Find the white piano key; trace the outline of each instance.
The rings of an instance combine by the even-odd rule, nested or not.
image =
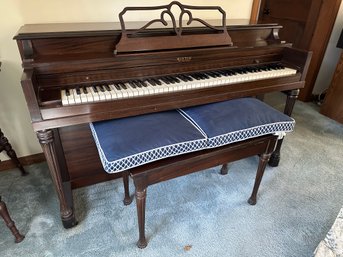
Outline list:
[[[81,98],[79,94],[77,94],[77,90],[76,89],[72,89],[71,91],[74,97],[74,104],[80,104],[81,102]]]
[[[83,88],[80,88],[81,93],[80,98],[81,96],[81,102],[83,103],[87,103],[88,101],[88,97],[87,99],[88,92],[87,94],[85,93]]]
[[[294,69],[273,65],[265,65],[257,70],[252,69],[249,67],[241,72],[236,69],[212,72],[196,73],[177,76],[178,75],[168,76],[161,78],[154,78],[139,80],[133,80],[126,82],[117,83],[118,89],[115,84],[108,85],[111,89],[109,92],[104,85],[103,93],[98,85],[97,88],[97,93],[93,87],[87,87],[89,94],[84,94],[81,87],[81,95],[76,94],[76,89],[70,89],[70,96],[67,96],[67,90],[61,90],[61,99],[63,105],[77,104],[81,103],[113,100],[125,98],[131,98],[164,93],[179,92],[185,90],[214,87],[222,85],[240,83],[251,81],[261,80],[293,75],[298,72]],[[192,78],[192,81],[187,81],[187,77]],[[203,79],[197,79],[200,75]],[[169,83],[169,81],[174,81],[174,83]]]
[[[100,86],[96,86],[97,90],[98,90],[99,100],[101,101],[105,101],[106,100],[106,96],[104,92],[103,93]]]
[[[94,102],[94,100],[91,87],[86,87],[88,93],[86,94],[87,100],[89,103]]]
[[[61,90],[61,95],[62,105],[69,105],[68,97],[66,93],[66,90],[62,89],[64,90]]]
[[[100,101],[100,97],[98,92],[97,91],[96,89],[95,91],[96,87],[97,86],[92,86],[91,88],[90,86],[91,92],[91,93],[93,97],[94,102]]]

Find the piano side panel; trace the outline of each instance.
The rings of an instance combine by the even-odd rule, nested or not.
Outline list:
[[[59,132],[66,162],[72,188],[77,188],[121,177],[121,173],[117,173],[112,175],[108,174],[104,171],[90,130],[88,124],[81,124],[83,125],[64,127],[59,129]]]

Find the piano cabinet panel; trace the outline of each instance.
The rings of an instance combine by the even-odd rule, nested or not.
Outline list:
[[[111,174],[106,173],[103,168],[88,124],[81,124],[83,125],[64,127],[59,129],[59,133],[60,137],[66,164],[66,168],[63,172],[68,173],[64,177],[64,182],[70,182],[72,189],[94,184],[100,182],[106,181],[121,177],[121,173]]]

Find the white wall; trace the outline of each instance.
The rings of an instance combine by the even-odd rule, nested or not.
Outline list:
[[[130,1],[118,0],[103,0],[99,1],[89,0],[61,0],[57,1],[39,0],[0,0],[0,59],[2,62],[2,66],[0,74],[0,127],[8,138],[17,153],[18,156],[25,156],[41,152],[41,149],[31,127],[30,120],[26,105],[20,85],[21,67],[21,62],[15,41],[11,40],[21,25],[31,23],[74,22],[118,21],[118,13],[126,6],[161,5],[168,4],[172,0],[158,0],[142,1],[134,0]],[[227,12],[228,18],[239,19],[249,19],[252,5],[252,0],[233,0],[227,1],[211,0],[203,0],[199,1],[191,0],[180,1],[185,4],[196,5],[216,5],[220,6]],[[149,17],[142,15],[138,17],[134,17],[135,20],[149,20]],[[1,152],[0,159],[3,160],[9,159]],[[207,18],[214,18],[211,12]]]
[[[314,86],[313,94],[320,94],[330,86],[331,81],[342,50],[342,49],[336,47],[339,37],[343,28],[343,5],[342,2],[334,25],[334,26],[322,63]]]

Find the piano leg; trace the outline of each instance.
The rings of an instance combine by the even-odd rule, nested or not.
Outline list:
[[[77,225],[77,221],[76,221],[71,203],[72,202],[71,189],[69,193],[70,194],[66,194],[66,187],[70,188],[69,183],[62,183],[61,170],[60,163],[59,165],[56,149],[54,137],[54,130],[45,130],[43,131],[39,131],[36,133],[42,148],[49,167],[50,172],[52,180],[54,184],[57,195],[59,199],[60,207],[60,213],[63,225],[66,228],[70,228]]]
[[[287,94],[287,98],[284,110],[284,113],[289,116],[291,116],[294,106],[295,102],[298,97],[300,90],[298,89],[294,90],[292,90],[284,92]],[[283,139],[279,139],[275,150],[271,156],[269,161],[268,164],[272,167],[277,167],[279,164],[280,160],[281,156],[280,158],[281,144],[282,146]]]

